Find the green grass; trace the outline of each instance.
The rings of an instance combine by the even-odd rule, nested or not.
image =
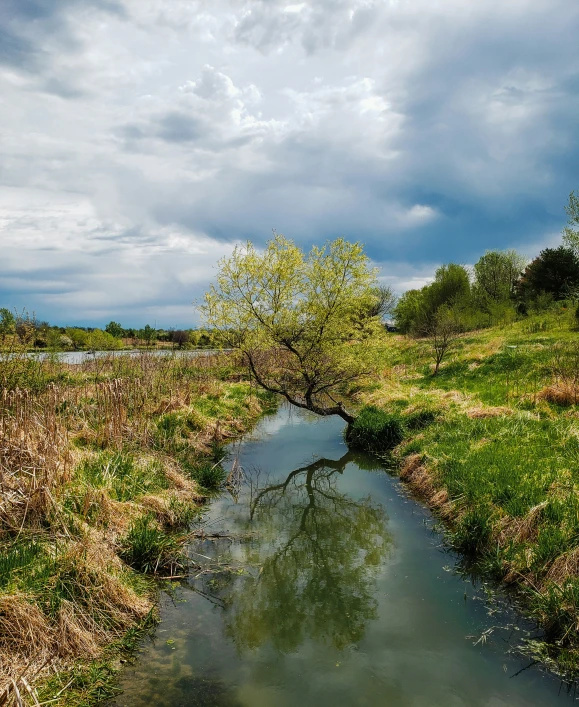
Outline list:
[[[428,342],[393,336],[384,352],[385,377],[357,392],[358,398],[401,420],[404,440],[395,451],[401,462],[411,454],[418,454],[429,473],[429,485],[415,485],[430,501],[437,490],[446,490],[443,509],[449,542],[467,558],[474,571],[517,586],[527,611],[546,629],[547,644],[533,643],[532,653],[567,672],[579,673],[579,643],[576,630],[579,620],[579,408],[570,398],[564,406],[550,402],[541,391],[562,381],[569,385],[579,385],[579,337],[573,309],[559,307],[504,326],[467,334],[461,337],[435,377]]]
[[[275,404],[270,395],[252,390],[231,358],[196,361],[182,357],[118,357],[69,367],[53,359],[43,362],[0,356],[0,382],[9,388],[22,387],[27,392],[5,398],[8,443],[5,452],[10,473],[8,491],[19,502],[8,506],[13,516],[3,516],[0,562],[0,596],[4,632],[0,637],[1,658],[20,675],[41,655],[61,652],[60,674],[49,678],[38,675],[32,680],[41,701],[60,706],[97,704],[114,693],[116,662],[122,651],[134,649],[141,634],[142,618],[153,603],[156,584],[150,577],[167,577],[187,570],[182,548],[187,536],[174,531],[187,526],[201,511],[201,497],[195,484],[208,490],[222,486],[225,474],[222,464],[225,440],[241,433]],[[30,450],[31,458],[20,453],[23,448]],[[31,485],[31,472],[37,476]]]
[[[353,449],[359,449],[375,453],[383,453],[392,449],[402,441],[404,433],[400,417],[395,414],[389,414],[374,406],[365,406],[359,413],[353,424],[348,427],[346,433],[346,440],[349,447]]]
[[[60,672],[42,681],[36,688],[40,704],[50,703],[60,707],[92,707],[120,694],[117,677],[123,663],[131,660],[146,636],[150,634],[157,624],[157,613],[152,610],[135,626],[127,630],[121,638],[108,646],[101,660],[86,662],[80,662],[71,669]],[[55,701],[54,695],[58,695]]]
[[[103,452],[95,458],[86,459],[78,468],[75,482],[99,489],[107,489],[109,496],[115,501],[128,501],[135,500],[146,494],[155,493],[169,487],[169,483],[163,472],[162,465],[158,460],[142,461],[137,462],[132,454],[120,452]]]
[[[120,556],[130,567],[147,574],[172,574],[177,570],[183,569],[185,565],[185,558],[182,551],[182,544],[178,538],[159,528],[155,519],[149,515],[139,517],[133,521],[125,537],[120,540],[121,551]]]

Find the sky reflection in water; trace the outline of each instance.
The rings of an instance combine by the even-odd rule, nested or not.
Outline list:
[[[367,456],[348,453],[341,440],[341,421],[329,419],[322,420],[282,409],[275,417],[263,420],[253,436],[240,445],[240,460],[247,477],[237,499],[228,494],[213,503],[205,519],[209,528],[249,538],[242,542],[223,539],[198,543],[190,549],[194,560],[206,562],[200,555],[223,560],[241,572],[202,575],[163,603],[163,622],[135,665],[125,669],[122,680],[123,694],[114,704],[130,707],[149,705],[195,707],[334,707],[339,706],[382,707],[535,707],[574,702],[556,680],[534,669],[510,678],[529,662],[508,652],[525,629],[524,622],[509,614],[490,614],[482,590],[446,569],[456,561],[441,549],[439,537],[433,533],[427,512],[400,492],[399,484]],[[473,643],[487,629],[493,629],[487,642]]]

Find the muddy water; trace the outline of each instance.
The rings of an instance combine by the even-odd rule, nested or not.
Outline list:
[[[484,587],[477,587],[453,571],[457,559],[443,548],[427,511],[405,495],[399,483],[367,456],[349,454],[342,441],[340,420],[314,418],[284,409],[266,420],[236,450],[246,478],[240,487],[214,501],[203,520],[206,532],[229,535],[195,543],[190,556],[202,566],[188,583],[163,599],[162,623],[134,665],[127,667],[122,676],[123,695],[114,703],[119,706],[200,707],[532,707],[573,704],[573,697],[553,679],[517,655],[515,647],[528,627],[507,609],[488,600]],[[219,562],[234,570],[215,575],[203,574],[201,569]]]

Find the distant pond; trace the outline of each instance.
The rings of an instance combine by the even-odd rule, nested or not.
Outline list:
[[[79,364],[99,358],[114,356],[138,356],[144,354],[148,355],[167,356],[174,356],[195,357],[226,352],[230,350],[197,349],[193,350],[176,350],[163,349],[137,350],[90,351],[74,351],[51,353],[42,351],[31,353],[28,356],[40,359],[40,360],[55,357],[63,363],[72,364]]]

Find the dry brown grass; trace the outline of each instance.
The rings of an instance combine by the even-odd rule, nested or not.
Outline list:
[[[497,537],[497,541],[502,545],[507,545],[511,540],[518,543],[525,542],[531,542],[535,541],[538,534],[541,523],[541,514],[549,502],[545,501],[536,505],[528,511],[525,516],[514,518],[510,516],[506,516],[499,521],[495,533]]]
[[[546,581],[552,581],[563,587],[564,582],[570,577],[574,577],[579,576],[579,547],[577,547],[559,556],[552,564],[546,577]]]
[[[172,454],[171,440],[159,441],[157,421],[161,415],[182,411],[198,427],[186,433],[188,448],[202,455],[215,443],[242,432],[247,424],[226,413],[221,420],[210,420],[196,411],[192,404],[203,395],[224,396],[228,385],[215,378],[214,368],[226,363],[230,369],[235,361],[218,357],[185,358],[178,360],[144,355],[128,359],[124,357],[95,360],[76,366],[46,363],[45,375],[68,374],[73,382],[40,386],[34,391],[15,388],[0,391],[0,543],[16,544],[20,538],[41,537],[54,559],[54,570],[41,593],[5,581],[0,592],[0,705],[18,697],[33,702],[34,683],[49,671],[60,671],[80,661],[99,657],[105,647],[136,625],[152,610],[152,598],[138,594],[127,580],[129,571],[119,557],[118,539],[125,535],[133,520],[145,513],[153,513],[162,527],[173,527],[181,522],[181,509],[193,506],[203,500],[195,482],[184,474]],[[77,471],[85,460],[95,459],[105,450],[124,452],[128,448],[138,464],[158,463],[166,488],[121,502],[110,496],[108,489],[77,481]],[[70,582],[70,594],[61,599],[56,613],[50,611],[46,600],[61,582]],[[257,418],[263,408],[248,391],[247,418]],[[65,501],[72,492],[77,503],[73,516]]]
[[[577,405],[579,401],[579,386],[572,382],[566,382],[562,381],[544,388],[537,394],[538,399],[543,400],[556,405],[565,406]]]
[[[121,637],[126,630],[145,617],[152,607],[152,600],[138,595],[128,587],[118,574],[121,569],[119,560],[105,544],[87,538],[80,542],[71,543],[61,557],[59,570],[62,575],[72,574],[75,580],[75,594],[83,600],[63,599],[55,617],[49,615],[39,606],[37,595],[18,592],[0,594],[0,695],[10,687],[13,681],[18,685],[24,676],[32,684],[50,671],[62,670],[80,658],[84,660],[99,657],[107,644]]]
[[[455,511],[454,506],[450,500],[446,489],[438,487],[434,479],[432,471],[427,464],[423,455],[419,454],[412,454],[405,457],[402,462],[400,469],[400,477],[409,487],[414,492],[432,508],[436,510],[442,517],[450,518]]]

